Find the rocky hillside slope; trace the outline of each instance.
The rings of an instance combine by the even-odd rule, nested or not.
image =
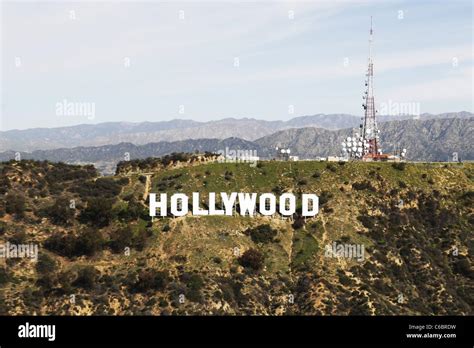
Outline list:
[[[474,314],[473,230],[474,164],[424,164],[285,162],[266,161],[252,167],[244,163],[211,163],[186,167],[162,168],[150,173],[99,177],[94,168],[32,161],[0,163],[0,243],[39,245],[38,262],[24,258],[8,258],[0,268],[0,314],[115,315],[249,315],[401,315],[470,315]],[[320,198],[320,213],[314,218],[303,219],[297,215],[290,218],[257,216],[156,218],[151,220],[148,214],[145,190],[157,193],[200,192],[204,207],[209,192],[270,192],[317,193]],[[327,254],[326,248],[335,244],[365,247],[361,258]]]

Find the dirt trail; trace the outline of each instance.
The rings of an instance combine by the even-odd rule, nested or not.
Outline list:
[[[326,242],[328,239],[328,234],[326,228],[326,221],[323,216],[322,218],[321,216],[322,227],[323,231],[321,239],[321,244],[325,249]],[[326,260],[325,257],[325,250],[324,248],[322,255],[321,253],[320,261],[320,265],[324,265]]]
[[[293,229],[290,229],[291,233],[290,245],[289,249],[288,258],[288,264],[289,276],[292,283],[293,281],[292,262],[293,248],[294,241],[293,241],[295,233]]]
[[[143,200],[146,201],[148,196],[149,191],[151,186],[151,179],[152,173],[142,173],[146,178],[145,187],[143,196]]]

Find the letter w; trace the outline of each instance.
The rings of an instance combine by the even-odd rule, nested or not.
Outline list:
[[[241,215],[246,215],[247,210],[249,214],[250,215],[254,215],[253,214],[255,210],[256,200],[257,196],[256,193],[248,194],[250,193],[238,193],[240,212]]]

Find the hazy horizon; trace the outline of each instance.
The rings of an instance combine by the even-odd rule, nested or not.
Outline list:
[[[267,120],[256,117],[224,117],[219,119],[201,120],[196,120],[189,118],[179,118],[165,119],[157,121],[144,120],[142,121],[113,121],[81,123],[49,127],[14,128],[5,130],[0,130],[0,132],[21,131],[36,129],[48,129],[81,126],[91,126],[112,123],[130,124],[151,123],[163,122],[184,121],[200,122],[204,123],[209,122],[217,122],[227,120],[246,120],[244,119],[252,120],[270,122],[287,122],[293,119],[322,115],[327,116],[335,116],[344,115],[351,116],[355,118],[363,117],[363,115],[336,113],[326,114],[317,113],[310,115],[297,115],[284,119],[279,119]],[[426,115],[433,115],[435,116],[444,114],[459,113],[469,113],[474,115],[472,112],[462,110],[460,111],[452,111],[442,112],[438,114],[426,113],[422,113],[421,116]],[[378,115],[378,117],[392,117],[396,118],[401,117],[409,117],[413,115],[404,115]]]

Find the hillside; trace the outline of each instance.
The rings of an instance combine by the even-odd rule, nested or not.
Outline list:
[[[360,121],[359,116],[343,114],[318,114],[316,115],[296,117],[286,121],[279,120],[269,121],[250,118],[227,118],[213,121],[201,122],[191,120],[177,119],[168,121],[135,123],[127,122],[113,122],[94,124],[86,124],[68,127],[48,128],[37,128],[21,130],[12,130],[0,132],[0,151],[15,151],[31,152],[37,150],[44,150],[62,148],[85,147],[111,145],[123,143],[129,143],[137,145],[160,142],[174,142],[192,139],[200,139],[215,138],[219,139],[236,138],[251,141],[284,129],[295,128],[313,127],[334,130],[354,127],[358,127]],[[428,114],[419,115],[420,120],[447,118],[471,118],[474,114],[466,112],[455,112],[436,115]],[[413,116],[379,116],[379,122],[412,119]]]
[[[150,172],[103,178],[93,168],[31,161],[0,163],[0,240],[4,243],[39,243],[39,262],[23,259],[8,259],[0,271],[0,314],[155,315],[197,314],[202,315],[236,315],[253,314],[276,315],[399,315],[470,315],[474,314],[473,229],[474,164],[424,164],[288,162],[262,161],[256,168],[245,164],[216,163],[188,166],[169,165]],[[151,193],[200,192],[204,205],[209,192],[270,192],[317,193],[320,197],[320,214],[309,219],[255,216],[156,218],[152,221],[148,216],[147,203],[143,201],[147,187]],[[326,256],[325,247],[334,243],[363,245],[366,249],[363,260]]]

